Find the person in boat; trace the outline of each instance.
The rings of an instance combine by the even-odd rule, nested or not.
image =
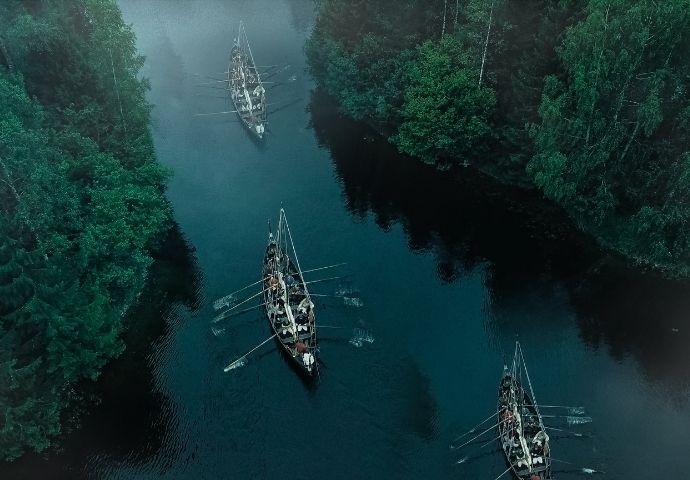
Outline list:
[[[298,307],[298,311],[302,312],[307,313],[308,308],[313,307],[313,305],[309,300],[309,299],[305,297],[299,304]]]
[[[271,275],[269,279],[269,288],[271,288],[274,292],[277,291],[279,285],[279,281],[276,275]]]

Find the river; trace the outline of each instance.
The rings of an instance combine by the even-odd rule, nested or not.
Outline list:
[[[495,411],[496,393],[504,362],[510,360],[516,339],[522,344],[537,399],[541,404],[582,406],[586,415],[575,426],[563,418],[549,418],[546,423],[581,436],[552,431],[552,456],[555,478],[577,478],[583,466],[605,472],[599,479],[684,478],[690,467],[690,321],[690,286],[632,272],[570,229],[562,214],[531,194],[500,186],[467,170],[440,172],[398,155],[369,129],[340,116],[331,101],[317,90],[308,73],[303,46],[314,20],[311,0],[121,0],[125,20],[134,26],[140,51],[147,59],[143,74],[150,79],[154,139],[160,161],[175,170],[168,191],[177,222],[131,321],[127,352],[109,367],[86,399],[79,423],[69,427],[58,448],[43,455],[30,455],[2,469],[2,479],[238,479],[467,478],[493,480],[507,468],[496,442],[490,442],[459,464],[464,455],[448,447],[453,439]],[[345,278],[313,285],[314,292],[330,296],[343,289],[360,302],[346,305],[341,298],[323,297],[317,304],[317,322],[343,329],[321,330],[321,378],[314,386],[303,383],[271,342],[241,367],[224,374],[222,367],[270,335],[260,310],[214,325],[212,300],[257,280],[269,219],[276,221],[280,206],[286,210],[303,269],[348,262],[342,269],[315,273],[310,279],[346,274]],[[228,52],[239,21],[243,20],[258,65],[281,65],[268,92],[270,132],[263,144],[256,143],[231,114],[194,116],[232,109],[215,82],[227,68]]]

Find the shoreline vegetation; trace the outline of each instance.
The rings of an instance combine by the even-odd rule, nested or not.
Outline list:
[[[602,248],[620,255],[641,268],[654,270],[674,279],[690,277],[690,61],[690,0],[530,0],[523,2],[472,0],[317,0],[317,21],[305,48],[311,71],[319,86],[336,99],[345,114],[374,128],[401,152],[444,170],[466,165],[507,184],[540,191],[549,200],[565,210],[577,228],[593,238]]]
[[[122,353],[125,347],[122,337],[130,318],[125,315],[144,287],[154,255],[172,224],[171,208],[163,193],[170,173],[157,163],[150,131],[150,106],[145,98],[148,82],[137,77],[145,59],[137,54],[134,33],[124,23],[115,0],[35,1],[8,0],[0,3],[0,404],[5,415],[0,416],[0,449],[3,461],[17,459],[27,448],[41,453],[61,431],[63,411],[82,381],[94,381],[109,361]]]

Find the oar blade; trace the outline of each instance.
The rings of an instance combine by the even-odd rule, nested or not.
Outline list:
[[[228,372],[235,369],[240,368],[246,365],[247,363],[247,358],[248,357],[244,356],[234,361],[224,368],[224,372]]]
[[[237,303],[237,299],[235,298],[234,294],[230,294],[215,300],[213,303],[213,307],[216,311],[220,310],[224,308],[230,307]]]

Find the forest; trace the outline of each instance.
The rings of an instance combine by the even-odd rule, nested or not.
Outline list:
[[[595,239],[602,248],[626,258],[639,268],[656,270],[670,277],[689,277],[690,269],[690,72],[690,0],[528,0],[517,2],[500,0],[317,0],[317,22],[305,47],[312,72],[320,87],[337,100],[344,114],[368,124],[395,145],[400,152],[442,169],[470,167],[506,183],[541,191],[545,198],[563,208],[577,227]]]
[[[3,460],[15,459],[27,449],[42,452],[61,431],[62,418],[71,399],[79,396],[80,382],[95,380],[106,363],[124,350],[121,334],[126,329],[125,314],[144,287],[152,257],[171,225],[171,209],[163,193],[170,173],[156,162],[149,126],[151,108],[145,97],[149,84],[138,75],[144,59],[136,53],[134,33],[124,24],[115,0],[7,0],[0,3],[0,406],[0,450]]]

